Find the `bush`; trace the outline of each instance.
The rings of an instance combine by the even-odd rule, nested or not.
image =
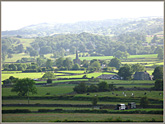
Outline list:
[[[86,93],[87,89],[87,87],[85,83],[83,82],[81,82],[81,83],[73,88],[74,91],[81,94],[82,93]]]
[[[42,78],[46,78],[51,79],[55,78],[55,76],[53,72],[46,72],[42,77]]]
[[[87,91],[90,92],[98,92],[98,86],[93,84],[92,84],[88,87]]]
[[[103,81],[99,83],[98,86],[98,90],[101,92],[109,91],[109,87],[107,83],[108,82]]]
[[[48,83],[52,83],[52,79],[48,79],[47,82]]]
[[[86,79],[88,77],[85,75],[81,78]]]
[[[140,106],[144,108],[148,106],[147,105],[149,104],[148,98],[146,97],[142,97],[140,100]]]

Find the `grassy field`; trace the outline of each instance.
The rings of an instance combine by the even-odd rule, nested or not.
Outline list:
[[[82,73],[83,75],[84,71],[59,71],[57,72],[69,73],[81,74]]]
[[[48,87],[37,87],[37,94],[31,96],[44,96],[48,93],[50,93],[50,95],[60,95],[68,93],[73,91],[73,89],[74,85],[56,85],[58,86]],[[3,96],[7,96],[18,95],[14,92],[11,92],[11,88],[2,88],[2,94]]]
[[[110,92],[103,92],[89,93],[91,94],[87,96],[89,97],[93,97],[96,93],[99,97],[123,97],[126,98],[131,97],[132,93],[134,94],[134,97],[138,97],[147,96],[149,98],[158,99],[162,99],[163,97],[162,98],[163,94],[160,95],[158,94],[163,92],[161,91],[150,91],[152,92],[148,91],[112,91]],[[32,95],[29,96],[46,96],[47,93],[50,93],[50,95],[62,95],[68,93],[73,92],[73,87],[74,89],[75,84],[63,84],[59,85],[51,87],[37,87],[37,92],[39,93]],[[2,88],[2,96],[9,96],[18,95],[14,92],[11,92],[11,88]],[[86,93],[84,94],[78,94],[75,96],[82,96],[87,97]],[[125,97],[124,95],[125,93],[127,96]],[[144,95],[145,92],[148,94]],[[118,96],[114,95],[117,94],[118,94]],[[114,94],[111,93],[113,92]],[[124,94],[123,93],[124,92]]]
[[[42,104],[74,104],[72,105],[77,104],[92,104],[91,101],[84,101],[80,100],[82,101],[78,100],[77,101],[75,100],[30,100],[30,104],[39,104],[37,103]],[[26,100],[3,100],[2,103],[5,104],[19,104],[20,103],[24,104],[28,104],[28,101]],[[103,104],[107,105],[110,104],[115,105],[119,103],[120,102],[116,102],[104,101],[98,101],[98,104]],[[121,102],[127,104],[129,103],[127,102]],[[138,102],[137,105],[139,104]]]
[[[2,117],[2,122],[55,122],[59,120],[64,121],[72,121],[74,120],[76,122],[85,121],[89,121],[93,122],[98,121],[98,122],[103,121],[110,121],[115,120],[120,122],[121,120],[126,121],[126,120],[129,121],[131,120],[140,122],[147,121],[152,121],[154,119],[156,121],[163,121],[163,115],[149,114],[93,114],[75,113],[71,113],[73,114],[67,113],[35,113],[32,113],[28,114],[23,114],[27,116],[22,116],[22,114],[3,114]]]
[[[101,81],[105,81],[109,84],[140,84],[149,83],[150,84],[156,82],[152,80],[99,80]]]
[[[113,56],[91,56],[89,57],[79,57],[80,60],[85,60],[83,59],[89,60],[96,59],[105,60],[109,60],[113,58]],[[157,58],[157,54],[149,54],[145,55],[131,55],[127,58],[129,59],[130,58],[144,58],[142,59],[149,58]]]
[[[148,91],[110,91],[112,92],[103,92],[89,93],[91,94],[87,96],[89,97],[93,97],[95,94],[99,97],[112,97],[121,98],[119,97],[124,98],[130,98],[133,92],[135,98],[136,97],[145,97],[145,96],[152,99],[163,99],[163,92],[161,91],[150,91],[152,92]],[[84,96],[84,97],[88,95],[84,94],[78,94],[75,96],[79,97],[77,96]],[[146,92],[146,95],[143,94]],[[125,93],[126,95],[125,97],[124,95]],[[158,94],[161,93],[161,95]],[[118,96],[115,95],[118,94]],[[113,92],[114,94],[111,93]],[[122,93],[124,92],[124,94]]]
[[[145,55],[131,55],[127,58],[157,58],[157,54],[147,54]]]
[[[5,74],[3,74],[1,75],[1,79],[2,81],[9,78],[10,76],[14,76],[16,78],[29,78],[33,79],[40,78],[45,74],[41,72],[38,73],[15,73],[9,74],[11,73],[7,74],[9,73]]]
[[[31,43],[36,39],[30,39],[18,38],[14,38],[20,40],[20,44],[23,44],[24,48],[32,46],[29,44]]]

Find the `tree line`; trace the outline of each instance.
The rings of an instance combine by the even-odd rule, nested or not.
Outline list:
[[[31,46],[26,47],[26,48],[21,44],[19,39],[11,38],[3,38],[2,41],[2,59],[4,62],[5,58],[5,57],[12,58],[13,54],[24,53],[25,53],[33,57],[40,56],[38,55],[52,54],[51,58],[57,58],[67,56],[73,54],[75,54],[76,48],[79,52],[83,53],[87,53],[88,55],[86,56],[114,56],[118,58],[126,58],[130,55],[152,54],[158,54],[158,53],[162,54],[163,49],[162,45],[152,45],[152,43],[159,44],[157,43],[161,43],[163,44],[163,39],[158,37],[155,35],[152,40],[149,44],[148,46],[144,46],[144,43],[146,43],[146,35],[142,33],[137,32],[129,33],[124,33],[113,37],[100,35],[96,35],[88,33],[82,32],[84,33],[76,34],[72,34],[62,35],[43,37],[39,37],[35,38],[34,42],[31,43]],[[162,56],[163,55],[159,56],[162,60]]]

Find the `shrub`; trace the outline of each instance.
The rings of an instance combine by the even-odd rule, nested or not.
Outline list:
[[[85,83],[83,82],[81,82],[81,83],[73,88],[74,91],[81,94],[82,93],[86,93],[87,89],[87,87]]]
[[[88,87],[87,91],[90,92],[98,92],[98,86],[93,84],[92,84]]]
[[[96,97],[95,95],[92,99],[92,104],[93,106],[97,105],[98,99],[97,95]]]
[[[50,95],[50,93],[46,93],[46,95]]]
[[[149,104],[148,98],[146,97],[142,97],[140,100],[140,106],[144,108],[148,106],[147,105]]]
[[[88,77],[85,75],[84,74],[82,78],[85,79]]]
[[[52,83],[52,79],[48,79],[47,82],[48,83]]]
[[[43,76],[42,78],[46,78],[51,79],[55,78],[55,77],[54,73],[50,72],[46,72]]]

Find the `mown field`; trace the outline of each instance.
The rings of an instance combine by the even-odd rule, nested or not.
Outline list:
[[[139,122],[153,121],[158,121],[162,122],[163,120],[163,115],[151,114],[96,114],[78,113],[71,113],[73,114],[67,113],[33,113],[23,114],[27,116],[22,116],[22,114],[3,114],[2,117],[2,121],[5,122],[54,122],[63,121],[65,122],[70,121],[79,122],[84,121],[92,122],[99,121],[97,122],[106,121],[108,122],[115,121],[121,122],[121,120],[126,121],[132,121],[132,120],[136,122],[136,121]]]

